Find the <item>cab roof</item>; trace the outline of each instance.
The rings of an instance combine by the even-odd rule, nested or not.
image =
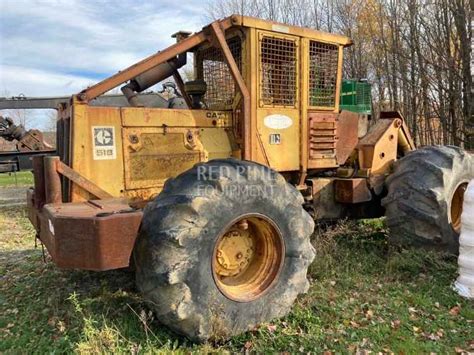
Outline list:
[[[234,14],[228,17],[231,21],[233,26],[239,27],[237,26],[252,28],[284,34],[297,36],[307,38],[318,41],[323,42],[341,45],[345,47],[351,46],[353,42],[349,37],[342,35],[330,33],[304,27],[294,26],[267,20],[263,20],[258,18]]]

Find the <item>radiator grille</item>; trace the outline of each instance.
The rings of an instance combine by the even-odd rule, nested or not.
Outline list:
[[[334,117],[312,117],[310,120],[310,135],[309,140],[310,150],[309,148],[310,155],[310,159],[327,158],[331,158],[335,157],[336,149],[336,122]]]
[[[334,107],[336,95],[336,88],[338,61],[338,47],[335,45],[327,44],[314,41],[310,41],[309,56],[310,75],[309,80],[310,87],[309,106]]]
[[[297,88],[297,45],[295,40],[278,38],[270,36],[262,36],[260,42],[260,84],[261,88],[260,99],[262,105],[289,106],[296,106]]]
[[[224,55],[220,48],[212,47],[203,50],[198,54],[199,58],[202,62],[202,72],[198,76],[206,82],[207,86],[207,90],[204,96],[205,102],[210,109],[227,109],[232,105],[236,92],[236,88],[235,83],[228,66],[224,58]],[[240,71],[241,69],[241,39],[238,37],[234,37],[226,41]]]

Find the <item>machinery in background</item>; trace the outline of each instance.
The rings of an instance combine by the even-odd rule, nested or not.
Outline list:
[[[48,143],[44,140],[43,133],[36,129],[27,130],[21,125],[15,125],[12,119],[8,117],[0,116],[0,137],[8,141],[17,141],[16,147],[19,152],[38,151],[48,150],[52,150],[53,146]]]
[[[372,116],[372,108],[371,85],[365,80],[357,80],[351,79],[349,80],[344,80],[342,81],[340,97],[340,109],[358,113],[361,115]]]
[[[36,129],[27,130],[21,125],[15,125],[12,118],[0,116],[0,137],[8,141],[16,141],[16,151],[12,151],[0,152],[0,173],[9,172],[16,172],[22,170],[32,170],[32,157],[36,155],[53,155],[55,151],[54,147],[47,142],[45,140],[42,132]]]

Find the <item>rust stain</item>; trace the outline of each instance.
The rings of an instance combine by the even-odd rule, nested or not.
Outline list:
[[[127,203],[120,199],[110,199],[97,201],[68,203],[56,205],[45,205],[41,211],[34,209],[34,214],[31,218],[35,221],[40,240],[44,243],[54,262],[58,267],[100,271],[128,267],[131,254],[142,216],[142,211],[132,209]]]
[[[346,111],[342,111],[338,117],[337,126],[336,156],[337,162],[340,165],[344,164],[354,150],[357,146],[358,142],[358,130],[359,118],[358,114],[352,112]]]

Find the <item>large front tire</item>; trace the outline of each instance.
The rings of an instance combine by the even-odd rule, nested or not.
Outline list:
[[[213,161],[198,165],[166,183],[163,192],[145,208],[141,229],[134,251],[137,285],[156,313],[159,320],[172,329],[196,341],[225,338],[245,331],[260,323],[282,316],[288,313],[298,294],[306,292],[309,286],[306,276],[307,269],[314,257],[314,250],[309,240],[314,228],[314,222],[302,207],[303,199],[300,193],[279,174],[264,166],[250,162],[228,159]]]
[[[459,246],[460,218],[462,210],[463,194],[469,180],[474,178],[474,165],[471,155],[457,147],[451,146],[430,146],[413,151],[395,163],[393,174],[388,177],[386,181],[388,192],[382,203],[386,210],[386,222],[390,230],[390,239],[398,244],[420,246],[446,251],[452,253],[457,253]]]

